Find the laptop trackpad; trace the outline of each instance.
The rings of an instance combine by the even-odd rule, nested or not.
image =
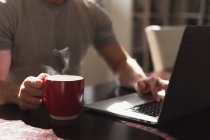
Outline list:
[[[108,99],[101,101],[86,105],[84,106],[88,106],[87,107],[99,110],[105,110],[113,112],[111,111],[113,110],[120,110],[130,108],[137,105],[145,103],[149,101],[151,101],[153,100],[152,96],[146,95],[140,95],[137,93],[134,93],[130,94],[122,96],[109,99]]]

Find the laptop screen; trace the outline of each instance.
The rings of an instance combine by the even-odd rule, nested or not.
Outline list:
[[[210,106],[210,88],[208,88],[210,84],[210,26],[188,26],[185,30],[176,60],[169,84],[168,90],[166,95],[162,112],[160,119],[161,122],[166,122],[189,114],[195,112],[199,111],[206,108]],[[169,116],[164,116],[165,113],[172,114]]]

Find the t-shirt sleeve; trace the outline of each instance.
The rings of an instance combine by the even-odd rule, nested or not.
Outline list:
[[[0,50],[5,49],[11,49],[12,47],[13,42],[15,26],[15,14],[14,10],[10,4],[10,2],[6,3],[1,3],[0,1]]]
[[[117,40],[114,32],[112,26],[112,22],[108,14],[105,10],[100,7],[96,5],[95,10],[95,23],[96,21],[95,32],[94,43],[95,47],[100,47],[112,44],[117,43]]]

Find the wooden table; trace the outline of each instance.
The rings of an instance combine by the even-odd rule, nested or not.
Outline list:
[[[19,109],[17,105],[6,105],[0,106],[0,140],[8,139],[33,140],[47,140],[45,139],[54,140],[60,139],[81,140],[160,140],[164,139],[168,140],[172,140],[176,138],[185,140],[192,139],[210,139],[210,133],[209,135],[210,125],[210,110],[202,112],[194,116],[187,117],[172,123],[160,127],[156,127],[147,126],[143,124],[126,120],[121,118],[114,117],[100,113],[89,111],[83,109],[78,119],[71,121],[67,121],[61,122],[52,120],[49,116],[44,104],[38,109],[33,111],[23,111]],[[133,91],[132,89],[126,89],[118,87],[114,82],[111,82],[100,85],[94,86],[89,86],[85,88],[84,103],[89,103],[104,99],[129,93]]]

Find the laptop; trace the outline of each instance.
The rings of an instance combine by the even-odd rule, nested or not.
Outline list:
[[[165,91],[165,99],[161,102],[154,102],[151,96],[141,95],[134,93],[122,96],[104,100],[89,104],[83,105],[87,108],[96,111],[101,112],[120,117],[137,121],[154,125],[161,125],[183,117],[200,111],[206,109],[210,106],[210,41],[210,26],[186,26],[182,38],[176,59],[169,83],[167,91]],[[148,108],[152,110],[154,108],[160,110],[150,113],[146,112]]]

